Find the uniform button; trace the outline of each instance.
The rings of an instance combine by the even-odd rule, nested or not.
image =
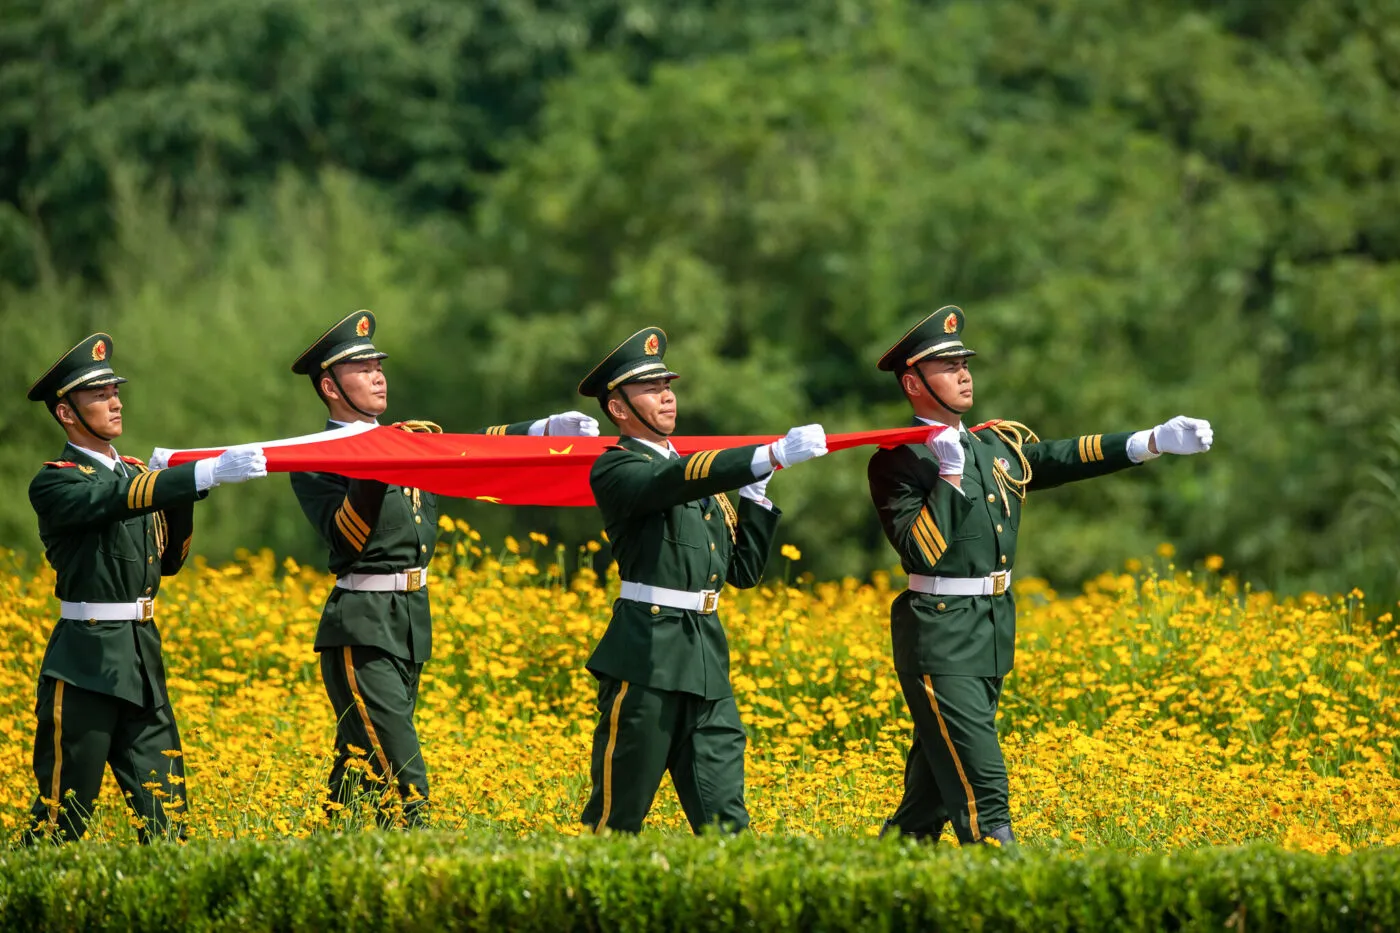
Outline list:
[[[936,607],[937,609],[941,611],[946,609],[946,602],[939,602]]]
[[[148,586],[144,591],[144,595],[148,596],[152,594],[152,587]]]
[[[716,547],[715,543],[711,542],[710,545],[710,550],[713,551],[717,548]]]
[[[426,553],[427,549],[426,545],[420,545],[420,552],[422,553]]]
[[[411,489],[407,488],[403,488],[402,491],[405,496],[411,496]]]
[[[987,494],[987,501],[990,503],[994,503],[996,500],[996,495],[991,493]]]
[[[418,515],[415,515],[415,523],[417,524],[421,524],[422,522],[422,517]]]
[[[706,513],[703,518],[708,522],[711,518],[711,513]]]
[[[654,615],[659,614],[660,610],[660,607],[654,604],[651,608],[651,613]]]
[[[717,574],[712,574],[710,578],[709,578],[712,583],[717,581]]]
[[[997,524],[996,529],[997,533],[1002,533],[1003,531],[1003,527],[1001,524]]]
[[[148,556],[147,560],[148,564],[152,564],[154,559],[153,556],[149,555]]]
[[[1000,560],[1001,564],[1005,565],[1007,562],[1007,556],[1003,554],[1002,556],[1001,554]]]

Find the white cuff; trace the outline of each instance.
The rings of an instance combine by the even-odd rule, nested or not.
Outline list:
[[[740,496],[754,502],[758,505],[769,511],[773,510],[774,506],[773,501],[750,490],[750,487],[741,487],[739,492]]]
[[[528,436],[544,436],[548,425],[548,418],[542,418],[532,423],[528,430]]]
[[[962,485],[952,483],[948,477],[940,474],[939,479],[951,486],[965,498],[969,497],[967,493],[961,486]],[[961,477],[962,473],[957,475]]]
[[[195,472],[195,483],[197,491],[204,492],[217,484],[214,478],[214,460],[210,458],[196,461]]]
[[[1160,452],[1154,453],[1148,448],[1153,433],[1153,429],[1136,432],[1130,436],[1126,446],[1126,452],[1130,460],[1135,463],[1140,463],[1160,457]]]
[[[770,457],[770,445],[761,445],[755,452],[751,464],[752,475],[758,480],[774,471]]]

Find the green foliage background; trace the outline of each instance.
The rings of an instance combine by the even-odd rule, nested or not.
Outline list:
[[[129,417],[123,452],[239,441],[317,430],[323,409],[288,364],[333,319],[363,306],[379,313],[396,417],[428,417],[458,431],[590,404],[572,393],[596,358],[637,327],[658,322],[671,334],[685,433],[774,432],[815,420],[835,431],[903,424],[908,411],[874,361],[914,320],[946,302],[966,308],[979,388],[974,417],[1021,419],[1046,437],[1147,427],[1183,411],[1215,422],[1214,452],[1039,496],[1029,516],[1021,569],[1067,584],[1173,539],[1189,561],[1213,553],[1268,586],[1366,587],[1400,596],[1396,543],[1400,316],[1400,5],[1380,0],[948,0],[751,0],[490,0],[236,0],[0,0],[0,479],[0,541],[32,550],[38,543],[24,490],[39,462],[58,453],[58,430],[22,393],[58,352],[98,327],[115,335]],[[840,454],[776,479],[772,488],[807,568],[824,577],[891,564],[870,509],[861,454]],[[319,551],[282,478],[216,493],[202,510],[195,546],[214,559],[261,545],[306,558]],[[510,510],[454,505],[489,536],[538,528],[577,541],[598,529],[592,510]]]

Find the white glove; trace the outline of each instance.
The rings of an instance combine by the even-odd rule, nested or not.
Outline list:
[[[1152,430],[1158,452],[1165,454],[1189,455],[1209,451],[1213,442],[1213,429],[1208,421],[1184,416],[1176,416]]]
[[[577,411],[569,411],[563,413],[555,414],[539,420],[532,425],[530,433],[534,435],[563,436],[579,436],[596,437],[600,435],[597,419]]]
[[[211,461],[199,461],[211,464],[211,485],[216,486],[225,483],[240,483],[253,478],[259,478],[267,476],[266,459],[261,447],[249,445],[227,449]]]
[[[148,461],[148,467],[152,470],[166,469],[169,465],[169,459],[174,450],[165,448],[155,447]]]
[[[771,472],[754,482],[740,488],[739,493],[741,497],[749,499],[767,508],[772,509],[772,503],[766,496],[766,488],[773,475]]]
[[[820,423],[793,428],[782,438],[766,446],[772,460],[784,468],[827,454],[826,435]]]
[[[932,430],[926,438],[925,444],[938,460],[940,476],[962,476],[965,464],[965,454],[961,442],[961,431],[951,426]]]

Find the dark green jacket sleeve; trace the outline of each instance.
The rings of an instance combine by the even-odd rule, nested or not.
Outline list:
[[[676,505],[747,485],[754,480],[751,463],[758,444],[738,448],[702,451],[680,458],[652,457],[619,447],[608,450],[595,463],[589,478],[595,498],[606,521],[610,523],[640,514],[665,510]]]
[[[195,487],[195,462],[180,466],[122,476],[112,473],[94,477],[74,467],[47,466],[31,482],[29,493],[31,504],[48,531],[60,532],[107,524],[161,511],[174,506],[191,503],[206,496]]]
[[[534,424],[534,420],[521,422],[490,426],[479,430],[472,433],[490,435],[528,435],[530,427]]]
[[[910,446],[876,451],[868,464],[868,479],[871,495],[884,533],[899,556],[906,573],[931,574],[971,511],[973,503],[958,488],[938,477],[936,460],[924,459]]]
[[[187,559],[192,541],[194,508],[193,502],[171,506],[156,515],[159,530],[158,541],[161,546],[160,559],[162,576],[170,576],[178,573]]]
[[[737,525],[733,549],[729,559],[726,582],[738,588],[752,588],[761,581],[771,550],[781,513],[776,507],[770,509],[741,496],[739,500]]]
[[[1127,456],[1127,444],[1132,432],[1086,435],[1071,439],[1039,441],[1025,445],[1022,450],[1031,468],[1030,490],[1048,489],[1071,482],[1104,475],[1137,465]]]
[[[291,473],[292,488],[305,515],[330,548],[333,556],[352,560],[362,552],[379,519],[387,486],[379,481],[347,478],[336,474],[316,472]]]

